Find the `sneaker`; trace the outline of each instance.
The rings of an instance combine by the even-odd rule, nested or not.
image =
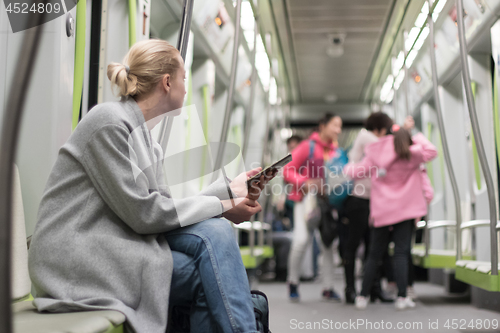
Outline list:
[[[299,300],[298,285],[294,284],[289,284],[289,298],[291,302],[298,302]]]
[[[362,310],[366,309],[368,302],[368,298],[363,296],[357,296],[355,299],[355,305],[356,309]]]
[[[339,295],[332,289],[328,289],[330,290],[323,290],[322,295],[323,299],[329,301],[337,301],[337,302],[341,301],[341,299]]]
[[[417,296],[415,290],[413,286],[408,286],[407,289],[407,296],[411,298],[413,300],[417,299]]]
[[[415,308],[416,304],[413,302],[411,298],[407,296],[408,297],[398,297],[395,303],[395,308],[398,310],[403,310],[407,308]]]
[[[269,330],[269,306],[267,296],[263,293],[259,291],[251,290],[251,295],[254,308],[255,319],[256,319],[257,332],[262,333],[271,333]]]

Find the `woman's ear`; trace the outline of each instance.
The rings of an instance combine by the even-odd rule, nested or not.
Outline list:
[[[163,76],[162,83],[163,88],[167,94],[168,93],[169,93],[171,86],[171,78],[170,74],[166,74]]]

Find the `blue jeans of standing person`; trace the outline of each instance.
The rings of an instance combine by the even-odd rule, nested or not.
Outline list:
[[[165,237],[172,251],[181,252],[189,257],[174,255],[174,268],[170,298],[174,305],[177,300],[175,295],[186,293],[193,296],[196,315],[194,319],[200,322],[194,323],[191,317],[191,326],[192,332],[213,332],[214,321],[221,332],[244,333],[256,333],[256,323],[247,275],[235,237],[234,231],[230,224],[224,220],[214,218],[166,233]],[[202,285],[202,292],[195,286],[190,286],[190,282]],[[193,267],[197,270],[199,274],[194,274],[185,265]],[[185,273],[194,275],[186,282]],[[208,306],[210,316],[207,315],[204,305]]]

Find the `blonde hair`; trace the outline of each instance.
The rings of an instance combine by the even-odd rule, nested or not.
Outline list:
[[[174,75],[181,65],[178,59],[179,53],[177,49],[164,40],[152,39],[136,43],[131,48],[123,60],[123,64],[114,62],[108,65],[107,74],[113,88],[118,86],[119,96],[123,97],[128,96],[135,96],[139,97],[151,93],[162,78],[166,74]]]

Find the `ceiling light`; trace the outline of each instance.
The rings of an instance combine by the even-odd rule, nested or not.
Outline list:
[[[439,15],[443,9],[447,1],[445,0],[439,0],[439,1],[435,7],[434,8],[432,17],[434,22],[436,21]]]
[[[404,79],[405,75],[405,71],[403,70],[401,70],[397,76],[396,76],[394,84],[394,88],[397,90],[398,90],[400,86]]]
[[[408,55],[406,59],[406,67],[409,68],[410,68],[418,53],[418,51],[414,50],[412,50]]]
[[[426,22],[427,18],[427,14],[421,13],[420,13],[417,18],[415,22],[415,26],[419,27],[420,29]]]
[[[403,67],[404,61],[404,53],[405,52],[401,51],[396,58],[393,59],[393,68],[392,72],[393,76],[397,76],[399,72],[399,70]]]
[[[395,93],[393,89],[391,89],[386,99],[385,100],[386,103],[388,103],[392,102]]]
[[[282,128],[280,132],[282,140],[286,140],[291,137],[293,133],[292,129],[288,128]]]
[[[420,28],[416,27],[413,27],[410,31],[407,38],[405,42],[405,46],[406,50],[410,50],[413,45],[415,42],[420,32]]]
[[[429,34],[429,30],[430,31],[428,27],[425,27],[421,32],[419,37],[418,39],[414,45],[414,50],[419,51],[423,45],[425,41],[425,40]]]
[[[324,99],[326,103],[331,104],[335,103],[338,99],[338,96],[335,94],[329,94],[325,96]]]

